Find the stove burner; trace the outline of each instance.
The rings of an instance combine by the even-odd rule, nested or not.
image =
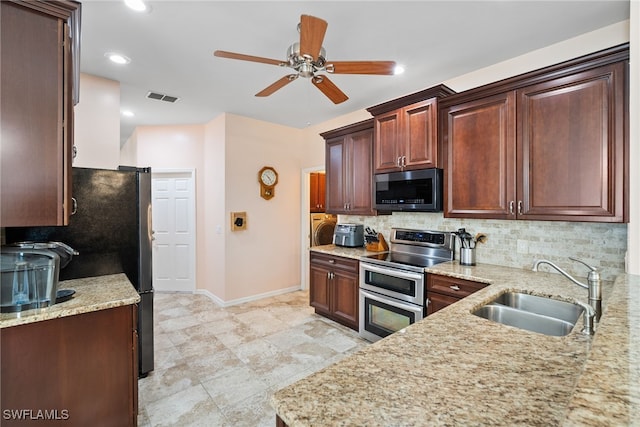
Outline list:
[[[450,261],[450,259],[437,258],[433,258],[417,255],[399,252],[385,252],[377,254],[365,256],[363,260],[369,260],[378,261],[386,263],[392,263],[410,266],[419,267],[423,269],[443,262]]]

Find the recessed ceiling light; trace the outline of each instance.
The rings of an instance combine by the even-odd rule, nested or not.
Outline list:
[[[140,12],[147,10],[147,5],[141,0],[124,0],[124,3],[130,8],[135,11]]]
[[[128,117],[134,117],[135,115],[132,111],[128,110],[122,110],[121,113],[123,116]]]
[[[394,75],[396,75],[403,74],[405,70],[404,66],[403,66],[399,64],[394,68]]]
[[[130,63],[131,62],[130,58],[120,54],[112,52],[109,52],[104,55],[108,58],[108,59],[117,64],[121,64],[121,65]]]

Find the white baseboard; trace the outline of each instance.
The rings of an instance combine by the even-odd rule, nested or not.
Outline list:
[[[209,291],[204,289],[196,289],[195,293],[198,294],[204,295],[211,299],[216,305],[223,307],[228,307],[240,304],[254,301],[266,298],[284,294],[301,290],[300,286],[293,286],[295,287],[286,288],[255,295],[250,296],[228,301],[224,301]]]

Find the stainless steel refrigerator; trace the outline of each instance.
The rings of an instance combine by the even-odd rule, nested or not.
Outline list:
[[[73,168],[73,197],[77,204],[76,213],[70,217],[69,225],[62,227],[7,228],[5,232],[7,243],[22,241],[59,241],[67,244],[79,252],[60,273],[60,280],[64,280],[120,273],[125,273],[142,298],[138,306],[139,375],[144,378],[154,367],[152,258],[151,197],[151,168],[121,167],[117,170]]]

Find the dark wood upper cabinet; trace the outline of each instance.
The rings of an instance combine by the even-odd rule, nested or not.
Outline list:
[[[334,214],[374,215],[375,211],[372,206],[373,148],[373,118],[358,123],[320,134],[326,140],[326,153],[325,157],[326,169],[326,212]]]
[[[1,218],[3,227],[67,225],[71,208],[71,167],[73,144],[73,114],[74,96],[72,44],[72,28],[80,28],[72,22],[72,17],[78,18],[80,3],[69,1],[43,2],[1,1],[0,5],[1,33],[1,55],[2,71],[0,81],[1,101],[1,191]],[[79,40],[79,34],[73,34],[74,40]]]
[[[401,98],[371,107],[367,109],[374,117],[374,172],[379,173],[435,167],[440,166],[438,144],[438,99],[454,93],[451,89],[443,85],[439,85]]]
[[[626,155],[628,148],[628,98],[627,93],[628,43],[567,62],[451,96],[441,102],[440,121],[445,158],[445,217],[605,222],[627,222],[628,162]]]
[[[445,170],[445,208],[446,216],[502,219],[508,219],[516,196],[515,191],[515,95],[510,92],[463,103],[452,106],[445,110],[447,121],[444,126],[448,136],[448,140]]]
[[[518,156],[522,178],[518,183],[517,198],[523,202],[517,214],[524,219],[560,219],[575,218],[575,220],[621,222],[625,219],[624,208],[624,124],[625,75],[626,63],[620,62],[536,85],[517,91],[518,105]]]
[[[326,179],[325,173],[315,172],[310,174],[310,212],[315,213],[320,213],[325,212],[325,196],[326,188],[325,177]]]

